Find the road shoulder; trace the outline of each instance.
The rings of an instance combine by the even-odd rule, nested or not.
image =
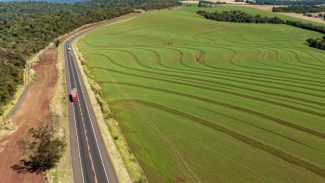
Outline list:
[[[65,66],[64,49],[64,45],[62,42],[57,49],[58,54],[56,68],[57,68],[58,76],[56,84],[51,96],[50,106],[49,107],[52,119],[53,128],[58,131],[57,135],[64,138],[67,145],[64,153],[57,166],[46,173],[46,178],[49,183],[68,183],[73,182],[72,164],[71,155],[71,148],[69,130],[69,123],[67,111],[67,105],[68,99],[66,93],[66,89]]]

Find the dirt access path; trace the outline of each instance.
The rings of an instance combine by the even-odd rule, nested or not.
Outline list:
[[[24,173],[18,173],[14,170],[11,167],[19,162],[22,152],[21,148],[18,142],[24,138],[30,128],[39,126],[45,121],[50,124],[49,102],[50,104],[51,93],[57,81],[57,72],[56,68],[57,52],[57,48],[50,48],[43,53],[40,58],[40,62],[32,68],[36,71],[37,80],[31,84],[29,89],[18,111],[12,116],[12,121],[16,128],[11,134],[0,139],[0,183],[38,183],[46,182],[44,175],[40,174]]]

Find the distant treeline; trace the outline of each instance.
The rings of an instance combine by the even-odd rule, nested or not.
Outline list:
[[[207,1],[201,1],[203,0],[199,1],[198,7],[214,7],[214,5],[223,4],[227,4],[224,2],[218,2],[220,1],[215,2]]]
[[[272,11],[275,12],[287,12],[304,13],[315,13],[324,12],[325,10],[325,6],[306,5],[299,5],[295,6],[281,7],[273,7]]]
[[[11,99],[15,92],[18,85],[23,82],[23,70],[26,58],[42,49],[57,37],[73,30],[85,24],[109,19],[132,12],[135,9],[159,9],[174,6],[179,3],[173,0],[120,0],[116,1],[100,0],[87,1],[87,2],[72,4],[56,4],[41,2],[22,2],[0,3],[0,114],[2,114],[4,105]]]
[[[231,22],[242,23],[251,23],[262,24],[266,23],[271,24],[284,24],[300,28],[318,32],[325,34],[325,27],[319,26],[314,25],[310,23],[303,23],[298,21],[286,20],[281,19],[277,17],[267,17],[259,15],[250,15],[244,12],[237,10],[236,11],[232,11],[214,12],[198,11],[197,13],[202,16],[203,16],[208,19],[219,21]],[[325,48],[325,35],[323,38],[319,38],[313,39],[311,38],[306,40],[309,46],[324,50]]]
[[[309,46],[324,50],[325,50],[325,36],[321,37],[323,38],[317,38],[315,39],[311,38],[307,39],[307,42]]]
[[[208,19],[212,19],[212,20],[229,22],[246,23],[254,23],[261,24],[265,23],[272,24],[285,24],[296,27],[309,30],[318,32],[323,33],[325,34],[325,27],[314,25],[310,23],[303,23],[299,21],[288,20],[284,20],[277,17],[269,17],[258,15],[251,15],[239,10],[234,11],[213,12],[200,11],[196,12],[202,16],[203,16]]]
[[[256,4],[260,4],[277,5],[316,5],[325,4],[325,0],[256,0]]]

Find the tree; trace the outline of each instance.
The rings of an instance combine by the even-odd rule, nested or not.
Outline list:
[[[320,49],[325,50],[325,36],[321,37],[323,38],[315,38],[317,39],[310,38],[306,40],[308,44],[310,47],[314,47]]]
[[[60,40],[58,39],[57,38],[54,42],[55,46],[58,47],[60,43]]]
[[[62,156],[65,149],[66,144],[63,139],[56,136],[56,131],[46,125],[46,126],[42,125],[37,129],[32,128],[29,130],[27,139],[22,142],[24,149],[23,157],[20,161],[20,165],[15,165],[11,167],[19,172],[23,172],[42,173],[56,166]]]

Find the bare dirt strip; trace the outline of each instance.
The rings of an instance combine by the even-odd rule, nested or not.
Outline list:
[[[50,48],[41,55],[39,63],[32,68],[36,71],[37,80],[31,84],[27,93],[18,111],[13,115],[12,120],[13,123],[16,127],[15,131],[9,135],[0,139],[0,183],[11,183],[22,182],[41,183],[46,182],[44,175],[40,174],[24,173],[18,173],[14,170],[11,167],[19,162],[22,154],[22,150],[19,142],[24,138],[31,127],[37,127],[44,122],[50,123],[49,103],[51,97],[51,93],[57,81],[57,72],[56,68],[57,48]]]

